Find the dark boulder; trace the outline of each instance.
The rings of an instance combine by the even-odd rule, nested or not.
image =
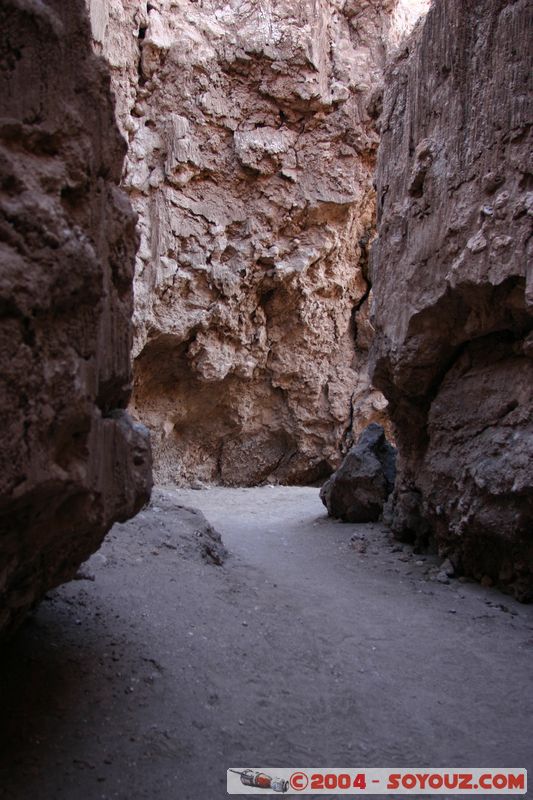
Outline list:
[[[362,433],[356,445],[351,448],[339,469],[326,481],[320,492],[320,498],[328,510],[329,515],[340,519],[345,522],[354,522],[359,523],[377,521],[381,515],[385,501],[393,490],[396,472],[396,451],[387,441],[382,426],[373,422]]]

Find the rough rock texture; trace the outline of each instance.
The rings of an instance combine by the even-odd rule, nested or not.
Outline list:
[[[325,483],[320,492],[320,497],[329,514],[346,522],[359,523],[378,521],[386,501],[393,490],[396,474],[396,450],[387,442],[383,427],[373,422],[361,435],[356,445],[351,448],[340,467]]]
[[[433,537],[438,547],[463,572],[506,586],[524,600],[533,595],[533,379],[531,218],[533,211],[531,167],[531,29],[533,8],[529,0],[465,2],[436,0],[422,27],[387,73],[382,124],[382,139],[378,163],[379,237],[373,248],[372,267],[377,335],[373,347],[373,379],[388,398],[400,453],[400,474],[394,500],[393,525],[398,537]]]
[[[172,490],[156,487],[152,493],[150,504],[140,513],[135,521],[143,535],[142,542],[157,554],[163,550],[175,550],[183,560],[198,560],[198,556],[209,564],[220,566],[226,560],[228,553],[223,543],[221,535],[208,521],[200,510],[180,503]],[[117,527],[113,530],[126,534],[131,530],[129,521],[123,528]],[[153,523],[153,513],[156,513],[157,525]]]
[[[151,482],[148,431],[131,421],[124,410],[130,394],[130,359],[133,268],[136,245],[135,216],[118,186],[125,147],[115,125],[107,69],[92,53],[90,30],[82,0],[34,2],[26,0],[3,0],[0,10],[0,375],[0,414],[2,421],[0,484],[0,630],[10,631],[47,589],[73,576],[79,564],[94,551],[113,522],[129,518],[148,499]]]
[[[137,264],[135,412],[153,431],[158,478],[181,483],[200,478],[230,484],[254,484],[266,479],[305,482],[330,473],[353,440],[352,436],[374,419],[384,421],[385,399],[370,387],[366,365],[372,331],[368,318],[367,246],[373,230],[374,202],[372,178],[377,140],[372,118],[376,113],[373,91],[381,80],[387,43],[395,42],[425,3],[419,0],[408,10],[394,0],[319,0],[291,1],[159,0],[152,2],[89,0],[95,44],[111,64],[120,122],[130,141],[124,183],[140,216],[141,245]]]

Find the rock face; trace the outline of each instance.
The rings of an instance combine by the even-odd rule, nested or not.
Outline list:
[[[117,189],[125,147],[116,127],[106,66],[92,54],[90,30],[82,0],[29,3],[24,0],[4,0],[0,9],[0,337],[0,414],[2,421],[0,485],[0,631],[9,632],[47,589],[73,576],[79,564],[94,551],[113,522],[131,517],[148,497],[151,485],[150,456],[146,429],[131,422],[124,410],[130,395],[130,360],[133,268],[136,246],[135,217],[124,195]]]
[[[386,440],[383,427],[373,422],[363,433],[355,446],[350,449],[339,469],[326,481],[320,492],[320,498],[328,510],[329,515],[340,519],[345,522],[360,523],[377,521],[382,513],[384,504],[393,490],[396,474],[396,451]]]
[[[400,472],[394,500],[393,527],[400,538],[434,538],[441,552],[465,573],[505,585],[522,600],[533,596],[533,377],[531,220],[533,208],[530,156],[531,146],[530,35],[533,9],[529,0],[466,2],[436,0],[424,23],[387,73],[378,172],[379,235],[372,256],[376,335],[373,347],[373,380],[387,398],[400,452]]]
[[[227,484],[255,484],[266,479],[303,483],[332,472],[357,433],[372,420],[384,420],[385,399],[370,387],[366,365],[372,331],[368,318],[367,247],[373,232],[374,202],[372,179],[377,141],[372,117],[377,111],[372,93],[381,80],[386,48],[413,20],[395,0],[374,0],[364,3],[341,0],[254,0],[250,2],[168,0],[112,2],[89,0],[95,44],[111,64],[120,122],[130,141],[124,184],[140,217],[141,242],[136,277],[135,412],[152,430],[159,479],[181,483],[200,478]]]

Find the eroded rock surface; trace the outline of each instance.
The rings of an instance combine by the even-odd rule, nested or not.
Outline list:
[[[142,533],[142,542],[145,547],[152,547],[152,554],[168,551],[174,551],[185,560],[201,559],[211,565],[222,566],[228,554],[220,534],[207,520],[200,510],[178,502],[172,491],[156,486],[152,494],[150,504],[140,513],[135,521]],[[127,536],[132,532],[129,522],[122,526],[115,526],[114,531]],[[154,514],[157,522],[154,526]]]
[[[372,175],[378,138],[373,126],[377,108],[374,92],[381,80],[387,45],[394,43],[426,4],[421,0],[409,11],[391,0],[361,3],[341,0],[247,2],[160,0],[148,3],[89,0],[96,44],[112,67],[119,120],[130,142],[124,183],[140,216],[141,245],[137,261],[135,411],[153,431],[158,477],[167,481],[214,480],[227,484],[254,484],[266,479],[304,483],[331,472],[353,441],[352,437],[373,420],[384,421],[385,399],[370,386],[366,365],[372,330],[368,318],[367,247],[373,231],[374,203]]]
[[[48,0],[38,3],[4,0],[0,9],[0,381],[0,414],[2,421],[0,484],[0,630],[10,631],[47,589],[73,576],[79,564],[96,549],[113,522],[131,517],[148,497],[151,484],[149,443],[146,429],[131,422],[125,411],[131,388],[130,360],[133,268],[137,241],[134,215],[124,195],[117,189],[125,148],[116,126],[105,64],[92,54],[90,30],[83,0]]]
[[[453,0],[436,0],[422,27],[389,70],[386,81],[378,171],[379,236],[373,248],[372,269],[377,334],[373,349],[373,379],[388,399],[400,453],[400,473],[393,510],[393,526],[399,538],[435,539],[438,547],[463,572],[507,587],[523,600],[533,593],[533,408],[532,279],[531,224],[533,201],[531,170],[531,27],[533,10],[528,0],[458,3]]]
[[[356,445],[351,448],[340,467],[325,483],[320,492],[320,497],[330,516],[338,518],[345,522],[362,523],[377,521],[381,515],[383,507],[394,487],[396,472],[396,450],[387,442],[383,427],[373,422],[361,435]]]

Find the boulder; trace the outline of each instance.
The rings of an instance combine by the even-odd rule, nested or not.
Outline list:
[[[361,523],[379,520],[385,502],[393,490],[396,472],[396,450],[387,442],[383,427],[376,423],[371,423],[363,432],[356,445],[351,448],[339,469],[326,481],[320,492],[320,498],[328,510],[329,515],[340,519],[345,522]]]

